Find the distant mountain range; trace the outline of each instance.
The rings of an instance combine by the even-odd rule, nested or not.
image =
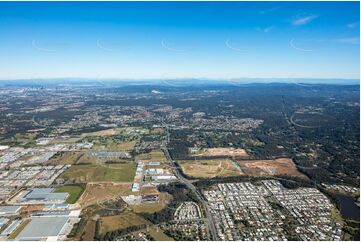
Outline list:
[[[184,79],[149,79],[145,80],[117,79],[102,79],[80,78],[55,78],[53,79],[29,79],[7,80],[0,80],[0,86],[73,86],[117,86],[140,85],[148,85],[171,86],[177,87],[186,86],[213,85],[238,85],[258,83],[269,84],[279,83],[288,84],[310,85],[317,84],[340,85],[359,85],[361,80],[355,79],[327,79],[297,78],[293,79],[289,78],[255,78],[223,79],[198,79],[194,78]]]

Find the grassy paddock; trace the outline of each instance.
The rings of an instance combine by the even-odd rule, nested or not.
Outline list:
[[[100,220],[101,224],[99,233],[101,234],[105,234],[107,232],[123,229],[127,228],[128,227],[141,225],[146,224],[150,224],[148,221],[130,211],[126,211],[119,215],[101,217]]]
[[[65,192],[69,193],[69,195],[66,201],[66,202],[70,204],[74,204],[79,198],[80,197],[84,190],[84,186],[82,185],[67,185],[60,187],[55,190],[55,192]]]
[[[81,182],[100,182],[104,181],[125,182],[131,182],[134,178],[136,166],[135,163],[126,163],[124,164],[98,165],[97,164],[75,165],[72,166],[61,175],[64,178],[71,178],[77,180]]]

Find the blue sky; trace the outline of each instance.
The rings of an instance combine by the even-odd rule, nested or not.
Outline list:
[[[67,77],[137,79],[160,78],[203,78],[222,79],[247,77],[256,78],[359,78],[360,52],[359,2],[174,2],[110,2],[106,3],[88,2],[41,2],[37,3],[25,2],[0,2],[0,79],[55,78]]]

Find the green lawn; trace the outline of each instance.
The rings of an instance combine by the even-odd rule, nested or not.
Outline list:
[[[129,182],[133,180],[135,175],[136,163],[127,163],[125,164],[118,164],[100,165],[96,164],[76,165],[72,166],[61,175],[64,178],[71,178],[79,181],[80,182],[95,182],[108,181]]]
[[[60,187],[55,190],[55,192],[65,192],[69,193],[69,197],[67,198],[66,202],[70,204],[74,204],[78,199],[80,197],[84,190],[84,187],[80,185],[67,185]]]

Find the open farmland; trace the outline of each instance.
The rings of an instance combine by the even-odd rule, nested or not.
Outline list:
[[[61,175],[62,178],[73,179],[78,182],[100,182],[104,181],[125,182],[129,182],[133,180],[135,174],[135,170],[136,166],[134,163],[127,163],[123,164],[101,165],[92,164],[78,165],[72,166]]]
[[[129,183],[120,184],[106,183],[88,183],[83,194],[82,195],[79,199],[78,202],[83,207],[114,198],[125,195],[128,195],[131,189],[131,184]]]
[[[150,224],[148,221],[130,211],[126,211],[118,215],[101,217],[100,220],[100,228],[99,232],[100,234],[104,234],[107,232],[123,229],[133,226],[137,226],[145,224]]]
[[[213,159],[211,160],[206,160],[186,161],[182,161],[178,162],[180,165],[184,173],[188,176],[196,178],[205,178],[220,177],[237,176],[243,174],[242,170],[238,167],[238,164],[233,163],[233,161],[229,159]]]
[[[193,156],[198,157],[249,157],[249,156],[246,151],[247,150],[236,148],[206,148],[208,149],[203,149],[199,151],[194,153]]]
[[[285,158],[278,158],[280,159],[270,160],[256,160],[238,161],[239,164],[242,170],[246,175],[257,176],[264,176],[281,175],[285,175],[302,177],[306,178],[306,176],[299,172],[296,167],[292,160],[293,159]]]

